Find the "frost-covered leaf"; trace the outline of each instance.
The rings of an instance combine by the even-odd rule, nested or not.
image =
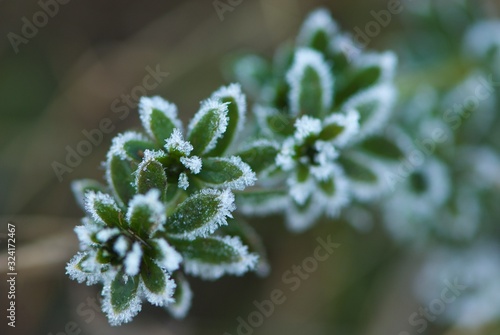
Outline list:
[[[334,82],[329,65],[325,61],[321,53],[313,50],[304,48],[297,51],[293,65],[285,77],[290,88],[289,95],[289,103],[291,112],[294,117],[303,114],[319,117],[331,108],[333,100],[333,88]]]
[[[120,156],[109,153],[106,165],[106,177],[108,184],[121,205],[125,206],[135,193],[133,173],[137,167],[136,163],[120,158]]]
[[[163,306],[173,302],[173,295],[175,287],[174,281],[170,279],[169,275],[156,264],[146,258],[141,271],[141,277],[144,284],[144,292],[147,300],[152,304],[156,306]]]
[[[135,185],[138,193],[144,194],[152,189],[156,189],[160,190],[161,194],[161,199],[165,199],[165,195],[167,186],[167,177],[163,165],[157,159],[159,156],[164,157],[163,153],[159,151],[158,152],[152,151],[147,150],[141,163],[140,163],[136,172]]]
[[[105,187],[100,183],[94,180],[90,179],[83,179],[79,180],[76,180],[71,183],[71,187],[76,200],[80,207],[84,209],[85,207],[85,194],[89,191],[100,192],[105,193]]]
[[[253,190],[236,193],[236,201],[237,209],[243,213],[249,215],[267,215],[281,212],[288,206],[288,193],[284,190],[272,190]]]
[[[100,223],[105,224],[110,227],[120,226],[120,218],[122,214],[115,201],[110,195],[99,192],[88,191],[85,195],[85,208],[87,212],[93,220]]]
[[[169,304],[166,308],[175,318],[180,319],[184,318],[188,313],[191,306],[192,298],[192,292],[189,284],[187,280],[179,272],[175,272],[173,276],[176,286],[173,297],[176,302]]]
[[[144,195],[142,194],[135,195],[131,201],[130,201],[126,215],[126,219],[131,229],[142,238],[147,238],[152,236],[157,230],[163,230],[166,222],[166,209],[160,199],[160,191],[157,189],[152,189]]]
[[[297,233],[303,232],[312,226],[318,221],[322,214],[322,209],[320,203],[314,201],[314,200],[311,196],[307,202],[302,205],[300,205],[294,202],[291,202],[285,213],[286,224],[288,229],[292,232]]]
[[[236,156],[226,158],[216,157],[205,158],[202,162],[203,168],[197,177],[204,182],[214,187],[223,188],[227,188],[241,190],[254,184],[256,179],[255,173],[251,170],[250,166],[242,161],[240,157]]]
[[[335,146],[339,147],[343,147],[357,135],[359,128],[359,114],[356,110],[351,110],[344,114],[339,113],[335,113],[326,118],[323,124],[323,128],[319,134],[318,138],[324,141],[332,141]]]
[[[356,110],[359,114],[359,133],[355,139],[359,141],[368,136],[379,132],[388,119],[396,98],[396,89],[390,84],[385,84],[383,85],[379,85],[368,90],[366,90],[354,96],[344,104],[343,109],[346,110]]]
[[[158,96],[152,97],[142,97],[139,102],[139,115],[144,128],[149,135],[156,140],[157,144],[163,145],[166,139],[169,138],[175,128],[182,129],[182,124],[177,115],[177,109],[176,105],[168,102]]]
[[[235,155],[241,158],[244,162],[248,164],[253,171],[258,174],[264,171],[273,165],[276,157],[279,151],[278,143],[270,140],[266,140],[257,140],[252,142],[246,146],[240,151]]]
[[[198,237],[203,237],[214,232],[219,226],[227,224],[227,218],[232,217],[231,212],[235,209],[234,202],[234,196],[229,189],[221,191],[212,189],[203,189],[203,190],[191,196],[178,206],[172,215],[168,217],[168,223],[165,228],[166,232],[171,235],[184,238],[191,239]]]
[[[254,268],[258,260],[258,256],[254,254],[250,254],[247,247],[242,244],[240,239],[236,237],[212,237],[208,238],[199,238],[191,241],[185,240],[172,240],[172,244],[180,251],[184,258],[185,262],[185,271],[192,275],[198,276],[204,279],[213,280],[217,279],[226,274],[241,275]]]
[[[324,53],[329,48],[331,39],[333,38],[338,31],[337,25],[333,20],[328,10],[321,8],[315,10],[308,15],[302,26],[297,39],[297,44],[304,47],[312,48]]]
[[[141,299],[138,293],[139,280],[138,276],[133,277],[127,276],[122,273],[118,273],[114,280],[104,286],[103,291],[103,310],[106,314],[111,325],[115,326],[130,322],[134,316],[136,316],[142,307],[141,303]]]
[[[86,282],[87,285],[92,285],[97,283],[103,279],[99,271],[95,271],[95,266],[89,266],[87,262],[92,262],[91,257],[87,252],[79,252],[69,261],[66,267],[66,272],[72,280],[75,280],[80,283]]]
[[[371,53],[363,54],[356,58],[352,65],[354,69],[346,81],[345,80],[342,86],[338,88],[337,95],[337,103],[340,104],[344,102],[367,89],[392,81],[397,63],[397,59],[394,53],[390,52],[380,53],[381,54]]]
[[[189,125],[188,138],[189,142],[193,145],[193,154],[198,155],[206,154],[216,146],[218,140],[222,137],[226,130],[228,125],[228,108],[227,104],[217,100],[210,99],[203,102],[199,111],[194,116]]]
[[[232,219],[228,221],[228,225],[221,227],[221,231],[224,235],[231,236],[235,236],[239,237],[244,245],[248,246],[250,252],[257,254],[259,257],[259,261],[255,268],[255,272],[260,276],[267,276],[270,271],[270,265],[267,259],[266,250],[262,239],[253,227],[249,224],[244,221],[240,218],[241,219]]]
[[[227,111],[228,122],[226,130],[222,136],[217,142],[215,147],[206,154],[210,156],[220,156],[230,147],[234,140],[243,129],[243,126],[245,122],[246,110],[246,99],[244,95],[241,91],[241,88],[239,84],[233,84],[222,88],[212,94],[211,99],[217,100],[228,104],[228,113]]]
[[[120,134],[113,138],[111,147],[109,151],[108,156],[117,156],[124,160],[130,160],[139,162],[142,158],[146,149],[152,150],[156,148],[155,144],[151,142],[143,135],[137,132],[127,131],[127,132]]]

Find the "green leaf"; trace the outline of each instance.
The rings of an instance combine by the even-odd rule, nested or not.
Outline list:
[[[153,109],[151,115],[150,125],[152,133],[153,133],[155,138],[158,145],[164,145],[165,140],[169,138],[173,130],[178,122],[175,122],[169,117],[164,113],[157,109]]]
[[[156,147],[156,145],[152,143],[147,141],[134,140],[130,140],[126,142],[125,142],[123,146],[124,151],[126,152],[127,156],[137,162],[141,161],[144,156],[144,152],[147,150],[154,150]]]
[[[333,83],[334,79],[331,73],[331,69],[324,59],[322,54],[311,49],[299,49],[295,55],[295,60],[293,65],[286,76],[287,81],[290,87],[289,98],[290,110],[294,116],[307,115],[319,118],[322,118],[331,107],[333,98]]]
[[[236,156],[238,156],[246,163],[247,163],[254,172],[259,173],[265,170],[274,165],[275,159],[279,151],[277,143],[271,141],[263,140],[259,140],[252,143],[243,150],[237,153]]]
[[[210,151],[216,146],[217,142],[227,129],[228,121],[227,113],[228,113],[227,105],[215,100],[208,100],[202,104],[202,106],[199,112],[195,114],[189,126],[188,140],[192,144],[193,148],[192,155],[202,155]]]
[[[174,128],[182,129],[182,125],[177,116],[177,106],[165,100],[158,96],[152,97],[141,97],[139,104],[139,114],[144,128],[149,135],[156,140],[156,144],[161,147],[164,145],[166,139],[169,138]]]
[[[216,279],[225,274],[241,275],[246,272],[255,268],[258,259],[257,255],[248,253],[248,248],[244,245],[238,237],[225,237],[198,238],[192,241],[180,240],[172,241],[172,244],[182,253],[184,260],[184,268],[187,273],[198,276],[205,279]]]
[[[112,281],[110,289],[110,303],[113,309],[115,314],[123,313],[132,308],[134,303],[137,298],[137,292],[138,288],[139,280],[138,276],[132,277],[127,277],[127,280],[124,279],[123,273],[118,273],[113,281]]]
[[[191,239],[201,236],[206,236],[212,233],[221,225],[227,225],[226,218],[231,216],[231,211],[234,210],[234,195],[228,190],[220,191],[212,189],[205,189],[200,192],[193,195],[188,198],[178,206],[174,212],[167,220],[168,223],[165,228],[167,233],[176,236]]]
[[[206,183],[219,187],[235,189],[241,190],[248,186],[253,185],[256,178],[250,167],[237,156],[233,156],[228,158],[204,158],[202,161],[202,169],[200,173],[195,176]]]
[[[167,187],[167,177],[163,165],[159,162],[153,158],[143,160],[139,166],[137,172],[135,183],[138,193],[145,194],[152,189],[159,189],[161,193],[161,197],[164,201]]]
[[[130,199],[132,198],[135,193],[135,189],[133,185],[134,181],[133,172],[137,169],[137,164],[123,159],[116,155],[110,155],[107,163],[106,172],[108,183],[113,191],[115,195],[120,201],[122,205],[127,204]]]
[[[374,136],[368,138],[360,143],[360,147],[365,151],[371,154],[384,158],[392,160],[397,160],[403,156],[403,152],[399,148],[398,146],[386,138],[381,136]]]
[[[115,201],[110,195],[99,192],[90,192],[86,193],[85,200],[85,206],[87,211],[94,220],[94,221],[99,222],[101,221],[110,227],[115,227],[120,226],[120,222],[122,214]]]
[[[135,195],[129,204],[126,219],[131,229],[137,234],[144,239],[150,237],[165,224],[166,220],[165,208],[163,204],[159,199],[160,193],[158,189],[153,189],[144,195],[141,194]]]
[[[245,97],[241,91],[239,84],[232,84],[219,90],[212,95],[212,99],[218,99],[223,103],[228,103],[228,113],[227,111],[228,121],[227,128],[222,137],[218,140],[216,146],[206,154],[209,156],[221,156],[229,148],[240,131],[242,130],[246,111],[246,104]]]
[[[160,295],[166,290],[167,282],[166,276],[162,269],[149,259],[144,257],[144,265],[141,270],[141,276],[146,287],[152,293]]]
[[[241,257],[239,250],[238,250],[219,238],[211,237],[207,238],[199,238],[189,241],[190,240],[173,239],[169,242],[187,259],[200,261],[204,263],[213,264],[231,263],[240,261]]]

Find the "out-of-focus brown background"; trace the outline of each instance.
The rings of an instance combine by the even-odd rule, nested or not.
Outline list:
[[[15,330],[6,326],[6,240],[0,235],[0,270],[0,334],[121,334],[237,334],[238,317],[246,318],[255,308],[252,301],[268,299],[273,288],[286,291],[287,300],[256,330],[255,334],[397,334],[408,327],[408,316],[419,308],[412,298],[410,283],[418,258],[401,252],[376,228],[368,234],[361,233],[344,223],[320,225],[309,233],[297,236],[287,233],[278,217],[253,222],[264,237],[273,269],[270,277],[262,279],[250,273],[243,278],[227,278],[213,283],[190,279],[195,296],[191,312],[185,320],[175,321],[163,310],[145,304],[143,310],[132,323],[116,328],[110,327],[101,312],[94,312],[86,302],[98,295],[100,286],[86,287],[70,280],[65,274],[64,266],[78,248],[77,240],[72,231],[83,214],[75,203],[70,188],[71,180],[86,177],[102,180],[103,171],[100,167],[113,136],[122,130],[140,126],[134,99],[125,108],[127,96],[140,91],[149,68],[169,72],[148,95],[158,94],[178,105],[182,119],[187,120],[196,110],[201,100],[227,81],[221,68],[226,55],[244,51],[253,51],[271,56],[276,46],[296,35],[299,25],[309,11],[320,5],[328,7],[344,30],[349,31],[371,20],[370,11],[387,8],[387,1],[304,1],[282,0],[243,1],[220,19],[211,1],[84,1],[72,0],[60,5],[56,14],[15,52],[9,40],[9,33],[21,34],[24,16],[30,20],[41,8],[37,1],[0,0],[0,233],[5,233],[8,221],[16,224],[17,268],[17,320]],[[282,274],[311,255],[317,245],[316,238],[329,236],[342,246],[292,293],[280,278]],[[53,169],[54,161],[66,165],[67,145],[74,150],[85,137],[82,131],[93,131],[106,117],[112,121],[113,131],[103,136],[102,143],[93,147],[88,155],[59,181]],[[396,17],[368,47],[382,48],[387,39],[400,26]],[[456,335],[465,333],[431,324],[426,333]]]

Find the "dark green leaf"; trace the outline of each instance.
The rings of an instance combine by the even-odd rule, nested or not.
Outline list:
[[[107,168],[108,182],[110,186],[113,190],[115,194],[122,204],[127,204],[130,199],[132,198],[135,193],[135,189],[133,185],[134,181],[133,173],[137,167],[136,163],[124,160],[122,160],[119,156],[114,155],[109,158]]]

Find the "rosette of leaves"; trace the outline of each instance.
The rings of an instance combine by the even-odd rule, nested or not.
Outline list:
[[[188,141],[184,140],[174,106],[158,98],[142,98],[140,107],[141,119],[148,135],[129,132],[116,136],[109,152],[106,167],[107,187],[91,179],[73,182],[73,190],[79,203],[87,214],[82,225],[75,228],[82,250],[67,264],[67,272],[71,278],[89,285],[102,283],[103,308],[113,326],[128,322],[139,312],[144,299],[157,306],[163,306],[175,317],[184,317],[190,308],[191,293],[185,274],[213,280],[226,274],[239,275],[257,268],[259,257],[249,249],[245,242],[261,251],[260,242],[253,231],[243,223],[232,219],[232,212],[235,208],[232,189],[240,190],[254,182],[255,174],[238,156],[219,156],[231,147],[234,135],[241,127],[245,107],[244,98],[236,84],[216,91],[210,100],[202,103],[201,108],[189,125]]]
[[[393,79],[396,65],[396,56],[390,52],[378,53],[365,51],[351,40],[349,36],[340,32],[337,25],[325,9],[318,9],[310,14],[303,24],[295,44],[282,47],[277,53],[272,63],[256,55],[243,56],[236,60],[233,67],[236,78],[253,94],[256,104],[253,110],[257,122],[256,135],[259,139],[254,146],[262,150],[262,141],[269,141],[266,150],[271,153],[273,148],[278,148],[259,177],[261,189],[254,192],[246,192],[237,198],[238,207],[249,214],[265,214],[278,211],[286,212],[287,224],[293,231],[301,231],[309,227],[324,214],[334,218],[352,198],[363,201],[372,199],[386,191],[386,167],[396,164],[404,151],[383,131],[389,119],[396,95]],[[255,165],[253,158],[264,156],[258,155],[248,157],[241,155],[251,166]]]
[[[408,142],[409,154],[387,180],[395,191],[383,202],[384,223],[392,237],[399,242],[420,247],[435,243],[469,243],[481,235],[491,235],[495,230],[498,214],[500,157],[498,153],[499,138],[496,131],[500,121],[497,111],[500,101],[497,87],[500,61],[500,20],[484,20],[484,13],[480,15],[481,6],[472,6],[472,2],[465,1],[460,5],[451,6],[448,2],[423,1],[426,7],[408,11],[405,15],[411,16],[413,31],[419,34],[406,34],[401,44],[416,45],[421,42],[443,45],[439,48],[430,48],[431,52],[424,54],[409,47],[405,55],[419,70],[416,74],[410,69],[401,74],[408,86],[401,100],[400,112],[396,120],[400,133],[400,142]],[[448,8],[453,8],[457,15],[448,16]],[[410,80],[415,77],[421,80]]]
[[[188,126],[186,139],[184,138],[182,124],[177,115],[177,106],[157,96],[152,98],[144,97],[140,99],[139,108],[140,118],[146,134],[131,131],[121,134],[114,139],[107,160],[107,178],[115,196],[123,204],[127,203],[135,193],[144,193],[144,190],[153,187],[162,190],[161,198],[168,202],[175,202],[178,198],[205,188],[230,189],[242,190],[246,187],[254,184],[256,177],[252,169],[237,156],[226,156],[225,153],[231,148],[238,132],[242,131],[246,110],[245,97],[236,83],[215,92],[212,97],[201,103],[201,107],[191,120]]]

